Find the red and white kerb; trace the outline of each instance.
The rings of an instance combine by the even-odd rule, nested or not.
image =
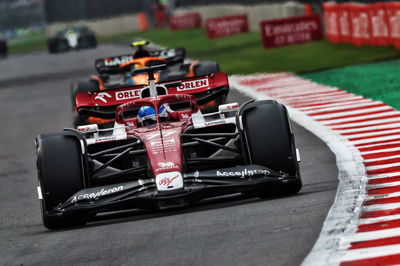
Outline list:
[[[304,260],[303,265],[387,265],[400,264],[400,112],[385,104],[352,94],[337,88],[321,85],[287,73],[275,73],[244,76],[235,76],[230,79],[231,87],[258,99],[265,98],[277,100],[288,107],[291,119],[305,127],[325,141],[337,157],[339,172],[339,185],[336,199],[326,219],[320,236],[309,255]]]

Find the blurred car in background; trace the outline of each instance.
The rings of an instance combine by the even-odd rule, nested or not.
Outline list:
[[[47,40],[48,51],[51,53],[56,53],[65,52],[71,50],[76,50],[88,48],[97,48],[97,39],[94,32],[89,29],[88,27],[84,26],[73,26],[73,27],[60,30],[52,37]]]
[[[3,39],[0,39],[0,57],[6,57],[8,54],[8,48],[7,41]]]

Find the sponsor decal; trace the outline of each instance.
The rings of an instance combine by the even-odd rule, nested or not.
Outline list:
[[[82,126],[78,127],[78,131],[83,132],[91,130],[91,127],[87,126],[81,127]]]
[[[215,121],[207,122],[203,125],[208,126],[212,126],[216,125],[225,124],[226,122],[226,120],[217,120]]]
[[[118,66],[125,63],[129,62],[133,60],[133,57],[131,56],[121,56],[123,57],[106,58],[104,61],[104,65],[107,66]]]
[[[175,172],[171,172],[160,174],[159,173],[156,177],[156,185],[158,190],[161,191],[166,191],[171,190],[178,189],[183,187],[183,179],[181,173],[177,171],[173,171]]]
[[[228,16],[217,18],[207,19],[206,23],[206,27],[208,38],[212,39],[214,38],[218,38],[238,33],[244,32],[248,32],[249,27],[248,24],[248,20],[247,15],[243,14],[241,15]]]
[[[182,99],[191,99],[194,97],[192,95],[184,94],[177,94],[176,97],[176,99],[179,99],[177,100]]]
[[[116,136],[111,136],[107,137],[97,138],[95,141],[95,143],[98,143],[103,142],[116,140]]]
[[[205,88],[209,86],[209,83],[208,78],[204,78],[206,79],[202,79],[191,81],[183,82],[181,86],[177,87],[177,91],[194,90],[194,89]]]
[[[319,15],[313,15],[311,16],[307,16],[279,19],[265,20],[260,23],[262,31],[262,36],[263,44],[264,48],[271,48],[290,45],[319,40],[322,38],[322,29]]]
[[[104,102],[105,103],[107,103],[107,99],[104,97],[111,98],[112,96],[106,92],[100,92],[100,94],[99,92],[95,98],[95,100],[100,100]]]
[[[175,164],[172,162],[159,162],[158,165],[162,168],[170,168],[175,167]]]
[[[219,111],[222,112],[226,112],[238,109],[240,107],[238,103],[230,103],[232,104],[228,104],[220,105],[219,107]]]
[[[137,90],[132,90],[120,91],[116,92],[116,100],[121,101],[119,100],[124,100],[129,99],[138,98],[140,97],[140,93],[141,89],[135,89]]]
[[[166,177],[162,179],[159,181],[159,185],[164,186],[169,186],[173,181],[179,177],[179,174],[174,175],[176,176],[170,177]]]
[[[241,177],[258,175],[262,175],[266,176],[270,174],[270,171],[263,169],[258,169],[248,170],[245,168],[244,170],[240,171],[218,171],[216,172],[217,176],[236,177]]]
[[[155,170],[157,172],[167,170],[178,169],[178,165],[177,167],[173,162],[159,162],[158,165],[160,167]]]
[[[99,198],[100,196],[104,196],[112,194],[123,190],[123,186],[119,186],[114,188],[106,189],[102,188],[100,191],[91,193],[81,194],[73,197],[71,201],[73,203],[84,200],[95,200]]]
[[[164,132],[164,129],[162,133],[163,137],[167,137],[172,135],[172,134],[176,133],[176,130],[165,130]],[[147,139],[152,139],[156,137],[160,137],[160,133],[158,132],[150,134],[147,137]]]

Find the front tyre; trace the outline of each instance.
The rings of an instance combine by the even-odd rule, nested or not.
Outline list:
[[[54,215],[55,209],[70,198],[73,195],[84,188],[84,161],[81,150],[81,143],[77,137],[68,133],[62,132],[63,133],[45,134],[39,135],[36,139],[36,143],[37,165],[39,184],[42,196],[41,203],[41,209],[43,224],[47,229],[59,229],[68,227],[84,225],[87,221],[87,215],[83,213],[72,215],[66,215],[58,216]]]
[[[291,130],[286,107],[283,105],[271,100],[265,100],[263,101],[255,101],[244,104],[239,111],[239,115],[243,129],[241,131],[241,138],[243,145],[243,153],[246,159],[246,163],[261,165],[267,167],[283,174],[285,178],[281,185],[273,188],[267,187],[262,187],[258,192],[261,197],[268,197],[278,194],[294,194],[301,190],[302,185],[300,177],[299,165],[297,159],[294,136]]]

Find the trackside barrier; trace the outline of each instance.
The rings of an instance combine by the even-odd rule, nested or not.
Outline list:
[[[328,2],[323,5],[325,17],[325,28],[327,39],[334,43],[350,43],[357,46],[365,45],[382,46],[392,45],[400,49],[400,2],[389,2],[369,4],[338,4],[334,2]]]
[[[200,28],[201,26],[202,19],[200,13],[185,13],[187,14],[178,15],[174,15],[169,19],[170,28],[175,31],[176,30],[186,29],[195,28]]]
[[[207,19],[205,23],[208,38],[211,39],[219,38],[239,33],[246,33],[249,31],[249,27],[248,18],[246,14],[240,14],[242,15],[237,15],[215,18]]]

